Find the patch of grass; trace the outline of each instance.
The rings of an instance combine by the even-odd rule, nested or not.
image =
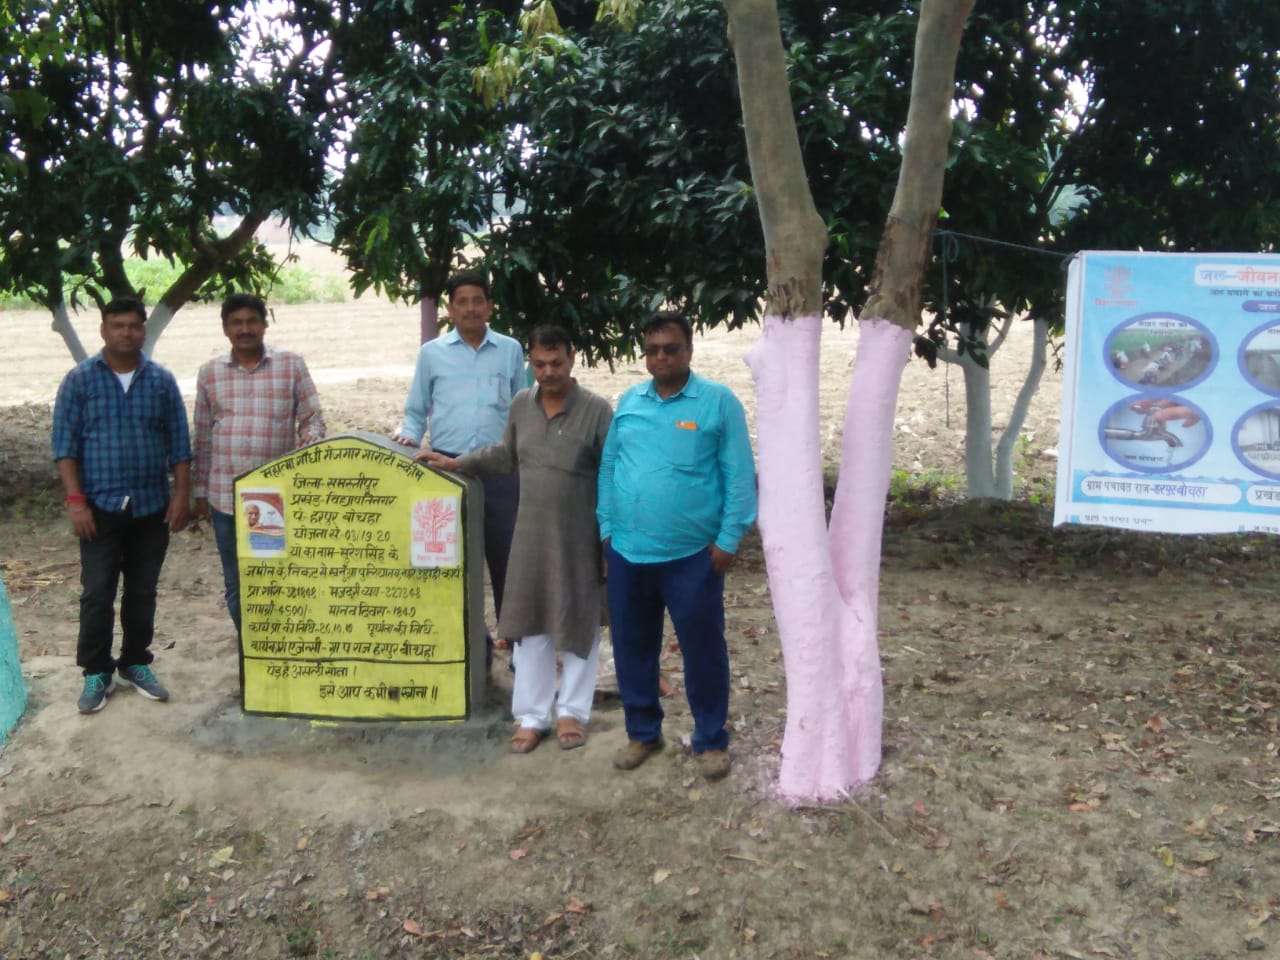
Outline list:
[[[190,886],[185,889],[181,889],[177,881],[171,877],[167,877],[164,882],[164,889],[157,900],[156,906],[160,916],[165,917],[176,915],[185,907],[194,901],[195,895]]]
[[[962,751],[952,754],[952,759],[957,766],[962,766],[973,765],[988,762],[996,758],[991,753],[974,751]]]
[[[259,830],[250,834],[247,839],[246,846],[248,853],[255,856],[260,856],[268,850],[269,844],[266,834],[263,831]]]
[[[1036,476],[1045,472],[1045,466],[1027,433],[1020,433],[1018,439],[1014,455],[1015,467],[1014,474],[1016,494],[1018,478],[1026,478],[1021,485],[1020,496],[1034,505],[1052,504],[1055,492],[1055,482],[1050,471],[1050,476]]]
[[[317,955],[319,942],[317,930],[314,923],[308,918],[298,917],[289,923],[285,931],[285,937],[288,955],[292,957],[307,957]]]
[[[347,290],[340,278],[333,276],[320,276],[299,266],[291,266],[284,269],[279,276],[273,288],[266,295],[268,300],[287,304],[310,303],[340,303],[345,301]]]
[[[891,472],[888,496],[889,501],[896,504],[920,504],[941,501],[952,501],[962,497],[966,489],[966,482],[963,476],[930,469],[919,474],[900,469],[895,469]]]
[[[1019,804],[1014,807],[1012,812],[1017,816],[1021,818],[1033,820],[1059,820],[1060,816],[1056,812],[1036,804]]]

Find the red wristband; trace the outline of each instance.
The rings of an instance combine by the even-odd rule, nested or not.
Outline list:
[[[87,497],[81,493],[69,494],[65,497],[64,502],[66,505],[77,504],[83,504],[87,502]]]

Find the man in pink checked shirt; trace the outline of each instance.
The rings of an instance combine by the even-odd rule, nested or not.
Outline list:
[[[211,520],[223,571],[227,607],[239,636],[241,621],[235,527],[234,477],[299,447],[324,439],[326,429],[316,389],[301,355],[264,346],[264,335],[268,325],[264,300],[252,294],[240,293],[229,296],[221,307],[222,327],[231,344],[230,352],[206,362],[198,372],[194,417],[194,462],[192,480],[196,516]]]

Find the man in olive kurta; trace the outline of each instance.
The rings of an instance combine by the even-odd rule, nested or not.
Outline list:
[[[574,353],[567,332],[556,326],[540,326],[531,331],[529,355],[537,386],[518,393],[512,401],[502,442],[456,458],[426,451],[418,455],[433,466],[470,474],[519,474],[520,495],[497,634],[518,639],[512,656],[515,667],[512,711],[520,726],[510,741],[513,752],[530,753],[551,730],[554,707],[556,739],[563,750],[582,746],[594,696],[603,605],[603,561],[596,516],[598,467],[613,411],[607,401],[579,386],[572,376]],[[557,648],[563,660],[557,699]]]

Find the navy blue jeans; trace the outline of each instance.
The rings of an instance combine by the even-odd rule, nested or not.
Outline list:
[[[730,681],[728,655],[724,632],[723,576],[713,572],[709,550],[670,562],[646,564],[629,562],[609,545],[605,551],[608,567],[607,589],[614,659],[628,739],[650,743],[661,737],[664,714],[659,697],[659,662],[663,641],[663,613],[669,612],[682,653],[686,694],[694,721],[692,744],[695,753],[726,749],[730,738],[726,729]]]
[[[240,586],[238,567],[235,525],[234,515],[219,511],[210,507],[210,518],[221,563],[224,582],[224,592],[225,602],[239,638],[241,632]]]
[[[150,664],[158,581],[169,542],[169,529],[162,512],[136,518],[130,513],[108,513],[93,507],[96,536],[90,541],[80,540],[81,576],[82,589],[76,663],[87,673],[110,673],[117,668]],[[123,640],[119,660],[113,660],[112,652],[115,616],[114,603],[122,577],[124,581],[120,604],[120,621]]]

